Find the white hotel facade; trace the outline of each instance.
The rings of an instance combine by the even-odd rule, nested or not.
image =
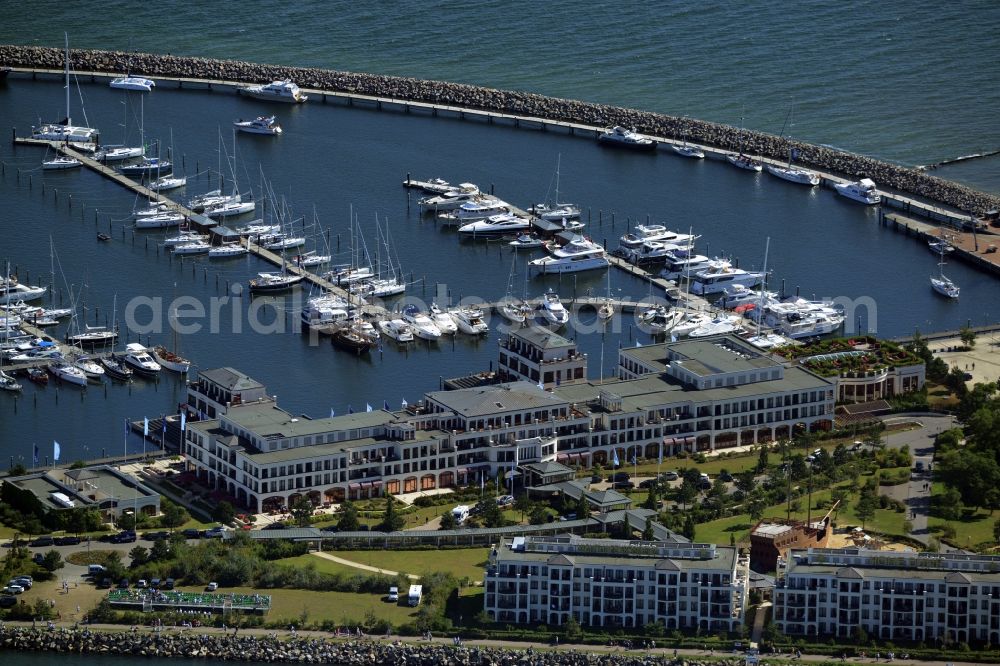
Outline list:
[[[787,361],[770,356],[732,335],[620,350],[618,376],[602,382],[583,379],[578,370],[581,357],[572,342],[553,342],[552,334],[540,337],[530,329],[511,333],[501,343],[501,359],[509,370],[516,364],[531,379],[427,394],[422,400],[399,411],[382,410],[316,419],[292,416],[267,396],[260,384],[231,369],[207,371],[189,386],[188,411],[208,411],[201,406],[212,403],[215,418],[188,423],[183,449],[188,466],[204,484],[232,496],[241,505],[255,511],[277,509],[304,495],[319,503],[480,483],[481,479],[494,479],[513,465],[552,460],[589,467],[595,463],[672,455],[679,452],[717,449],[790,437],[796,429],[829,429],[833,420],[835,380],[825,379]],[[532,377],[531,363],[522,367],[516,356],[544,366]],[[227,395],[239,395],[238,404],[220,400]],[[564,377],[542,389],[549,377]]]

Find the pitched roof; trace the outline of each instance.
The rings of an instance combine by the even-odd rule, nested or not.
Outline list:
[[[256,388],[263,388],[264,385],[241,372],[231,367],[223,367],[221,368],[210,369],[199,372],[200,376],[231,391],[238,390],[244,390]]]

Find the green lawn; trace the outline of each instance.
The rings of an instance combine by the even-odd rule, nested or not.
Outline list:
[[[421,575],[437,571],[448,571],[459,577],[468,577],[473,580],[482,580],[489,552],[489,548],[473,548],[469,549],[425,550],[397,550],[327,551],[343,559],[402,573]],[[320,562],[336,566],[341,566],[322,558],[311,556],[304,556],[317,561],[317,568]],[[302,558],[292,558],[280,562],[291,562]]]
[[[993,526],[997,519],[1000,519],[1000,514],[988,510],[967,508],[963,513],[963,517],[956,521],[948,521],[938,517],[930,517],[927,524],[931,530],[947,525],[953,526],[957,537],[953,540],[956,546],[970,549],[981,543],[996,543],[993,534]],[[932,495],[932,500],[944,492],[945,486],[942,482],[936,481],[931,485]]]
[[[281,589],[267,590],[244,587],[219,589],[225,593],[269,594],[272,598],[271,611],[266,616],[266,620],[272,622],[280,621],[299,624],[305,612],[308,623],[314,623],[329,620],[345,626],[356,626],[362,623],[367,612],[371,611],[379,618],[384,618],[397,626],[412,621],[415,616],[417,609],[406,606],[405,595],[401,595],[400,603],[385,602],[383,595],[357,593]]]

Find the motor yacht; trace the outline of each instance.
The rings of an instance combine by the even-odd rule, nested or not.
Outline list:
[[[459,207],[466,202],[475,200],[482,197],[480,190],[475,184],[469,183],[461,183],[458,187],[448,189],[441,193],[428,197],[423,198],[418,201],[421,210],[426,211],[432,210],[437,211],[444,211],[453,210]]]
[[[429,315],[431,320],[439,329],[443,335],[451,335],[456,333],[459,327],[453,312],[443,311],[436,303],[432,303],[429,310]]]
[[[241,119],[233,123],[234,127],[239,131],[247,133],[276,136],[282,134],[282,128],[277,124],[276,117],[272,116],[260,116],[252,120],[245,120]]]
[[[419,311],[415,305],[409,305],[404,310],[402,314],[402,319],[411,326],[415,335],[420,338],[428,340],[438,340],[441,336],[441,331],[431,320],[427,315]]]
[[[200,234],[196,232],[188,231],[184,231],[178,235],[164,239],[163,245],[169,247],[192,242],[207,241],[209,237],[207,234]]]
[[[672,329],[684,319],[685,315],[684,311],[663,305],[660,305],[646,310],[640,314],[639,319],[640,328],[644,329],[654,335],[660,335],[664,334]]]
[[[510,213],[509,205],[505,202],[494,197],[484,197],[471,201],[467,201],[449,213],[442,213],[437,216],[442,223],[461,225],[467,223],[486,219],[492,216]]]
[[[684,248],[673,243],[661,241],[645,241],[640,246],[632,248],[620,248],[621,255],[628,261],[636,265],[646,265],[660,263],[664,263],[670,254]]]
[[[550,204],[537,204],[532,209],[533,214],[544,220],[551,221],[569,220],[579,218],[581,214],[581,209],[576,204],[562,203]]]
[[[688,337],[695,338],[732,333],[740,329],[744,320],[738,315],[725,315],[714,318],[689,332]]]
[[[690,287],[691,292],[698,295],[707,295],[721,293],[728,286],[739,284],[749,287],[757,286],[762,282],[765,276],[764,272],[752,272],[732,267],[728,261],[723,261],[714,266],[702,270],[692,275],[692,281]]]
[[[325,295],[310,298],[300,313],[301,323],[310,328],[318,328],[348,322],[349,316],[347,309],[349,304],[340,297],[332,294],[323,294]]]
[[[928,248],[936,254],[952,253],[955,249],[947,240],[941,239],[935,239],[928,242]]]
[[[458,232],[463,234],[477,236],[501,235],[519,232],[530,228],[529,221],[512,213],[502,213],[460,226]]]
[[[47,287],[42,286],[26,285],[19,283],[15,277],[0,278],[0,304],[16,303],[19,301],[32,301],[40,298],[47,292]]]
[[[139,343],[130,343],[126,345],[126,352],[124,358],[124,362],[131,367],[134,372],[146,376],[156,376],[163,368],[150,355],[146,347]]]
[[[22,390],[22,385],[13,377],[2,370],[0,370],[0,390],[15,392]]]
[[[759,305],[762,300],[765,305],[777,300],[777,293],[758,290],[754,290],[743,284],[737,283],[725,286],[721,292],[722,296],[718,304],[727,309],[734,309],[746,305]]]
[[[653,224],[651,225],[637,225],[634,230],[623,235],[620,239],[620,247],[627,249],[637,248],[647,241],[669,242],[682,247],[689,247],[699,236],[688,234],[683,234],[672,231],[663,225]]]
[[[109,85],[111,88],[118,89],[142,92],[150,92],[155,85],[155,81],[142,77],[127,75],[129,76],[119,77],[112,80]]]
[[[467,308],[459,308],[451,311],[451,315],[456,323],[459,330],[463,333],[471,335],[483,335],[489,333],[489,327],[485,320],[483,311],[478,308]]]
[[[607,268],[610,264],[603,247],[581,236],[575,236],[571,241],[560,247],[549,245],[550,256],[533,260],[528,263],[529,270],[534,270],[543,274],[556,273],[564,273]]]
[[[636,132],[634,128],[630,130],[620,126],[616,126],[607,129],[598,136],[598,141],[603,145],[612,146],[637,150],[655,150],[657,144],[655,141],[647,137]]]
[[[692,332],[710,323],[713,319],[712,315],[707,313],[693,313],[685,316],[683,320],[674,325],[670,331],[672,337],[686,337]]]
[[[383,335],[400,343],[405,343],[412,342],[414,338],[413,330],[410,325],[401,319],[394,319],[390,320],[378,321],[378,329]]]
[[[508,245],[516,250],[525,249],[532,249],[544,246],[544,242],[539,236],[529,233],[519,235],[515,240],[509,242]]]
[[[881,197],[873,180],[868,178],[864,178],[855,182],[841,183],[837,183],[833,186],[837,193],[850,199],[866,204],[871,205],[880,203]]]
[[[569,312],[564,308],[558,295],[551,290],[544,294],[539,310],[542,320],[546,323],[555,325],[557,327],[565,326],[569,320]]]
[[[289,80],[280,80],[265,84],[248,86],[239,89],[239,93],[262,100],[295,103],[304,103],[309,98],[300,89],[297,85]]]

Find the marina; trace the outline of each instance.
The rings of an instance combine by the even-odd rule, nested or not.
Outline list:
[[[714,188],[731,188],[780,218],[782,206],[807,206],[809,220],[792,229],[767,289],[790,293],[863,294],[863,286],[846,284],[842,276],[795,259],[790,247],[846,224],[851,236],[869,237],[874,219],[860,207],[837,201],[826,187],[809,194],[766,174],[760,178],[719,164],[720,156],[697,162],[677,158],[666,144],[653,154],[607,151],[583,174],[576,165],[598,154],[593,130],[518,132],[513,121],[455,123],[443,113],[373,114],[376,105],[328,103],[325,108],[309,89],[310,102],[290,108],[280,142],[238,139],[242,162],[269,170],[308,152],[318,129],[309,123],[336,118],[348,135],[379,123],[397,147],[415,141],[414,127],[427,128],[428,139],[446,146],[442,155],[428,160],[430,145],[420,143],[379,157],[376,170],[352,174],[338,168],[328,175],[338,183],[334,206],[319,200],[319,215],[331,233],[316,253],[331,256],[331,265],[344,263],[350,246],[346,222],[349,204],[364,211],[379,210],[392,217],[392,231],[409,287],[406,297],[455,309],[467,297],[476,294],[490,333],[447,335],[434,342],[419,339],[400,347],[382,342],[364,356],[332,351],[328,337],[322,346],[301,335],[181,336],[184,353],[197,366],[216,360],[236,366],[248,352],[279,394],[301,413],[323,414],[370,395],[372,404],[393,403],[426,389],[434,375],[459,376],[490,366],[502,317],[497,312],[513,257],[516,269],[511,291],[536,310],[545,291],[553,288],[574,324],[566,330],[591,357],[591,375],[610,367],[617,349],[658,339],[635,319],[649,303],[672,302],[698,310],[711,305],[659,275],[659,265],[638,266],[614,254],[619,238],[639,224],[659,223],[685,234],[691,224],[701,236],[696,250],[708,256],[730,256],[748,271],[760,263],[767,228],[737,212],[710,207],[710,221],[696,200],[711,200]],[[164,203],[170,212],[196,221],[204,218],[181,202],[219,186],[220,175],[203,173],[219,159],[214,153],[179,149],[171,156],[175,170],[188,176],[186,188],[164,197],[115,173],[90,168],[41,180],[36,172],[40,150],[19,142],[2,154],[4,188],[41,219],[57,214],[74,221],[59,233],[77,239],[87,261],[69,260],[68,281],[81,282],[88,263],[105,254],[136,275],[164,273],[163,283],[151,285],[151,294],[169,301],[176,281],[182,294],[233,299],[218,327],[231,330],[238,311],[272,311],[274,329],[292,333],[308,291],[346,296],[345,286],[303,270],[303,292],[250,298],[247,282],[259,273],[280,270],[299,275],[294,258],[301,250],[270,251],[247,239],[236,241],[248,254],[223,260],[201,255],[173,257],[163,244],[177,229],[132,231],[132,197]],[[401,194],[399,184],[407,172],[447,177],[451,183],[472,182],[514,204],[512,213],[530,217],[531,202],[542,201],[558,153],[562,153],[561,195],[579,203],[583,234],[606,249],[610,269],[542,277],[527,275],[527,263],[541,256],[542,248],[515,251],[504,242],[462,241],[455,232],[418,213],[417,196]],[[147,128],[155,128],[170,116],[175,146],[189,146],[207,133],[196,122],[180,123],[174,94],[217,108],[220,122],[251,116],[242,97],[193,90],[177,93],[159,82],[155,107],[147,102]],[[119,389],[106,380],[108,409],[123,417],[171,412],[183,384],[178,375],[161,373],[157,382],[138,379]],[[958,256],[948,266],[948,274],[964,287],[961,302],[940,315],[954,329],[973,289]],[[96,325],[111,314],[110,294],[121,289],[91,274],[91,300],[101,301],[101,321],[87,321]],[[292,168],[302,209],[312,204],[306,191],[324,191],[319,175]],[[523,177],[512,177],[508,165],[520,154],[540,151],[546,157]],[[21,379],[26,385],[19,409],[54,398],[53,384],[41,388]],[[878,329],[903,334],[908,328],[893,323],[907,319],[879,301]],[[658,182],[670,182],[693,195],[668,204],[656,195]],[[562,233],[562,222],[535,219],[531,223],[535,235],[549,238]],[[359,305],[354,306],[374,322],[390,313],[396,303]],[[324,388],[318,368],[354,383],[352,391]],[[49,90],[50,82],[31,83],[13,76],[9,90]],[[94,124],[94,98],[113,100],[113,91],[87,88],[89,114]],[[428,177],[405,190],[428,189],[427,194],[444,192],[438,179]],[[8,251],[12,259],[28,264],[29,247],[20,239]],[[596,312],[605,302],[609,275],[614,316],[600,321]],[[847,317],[856,330],[875,323],[864,309]],[[408,377],[386,397],[386,381],[404,366]],[[113,441],[119,428],[95,423],[86,427]],[[476,159],[455,159],[470,146],[479,146]],[[343,146],[348,162],[365,159],[350,146]],[[912,245],[900,233],[877,240]],[[69,450],[75,438],[71,433],[55,433]],[[934,272],[934,255],[914,247]],[[61,400],[60,409],[84,409],[73,401]],[[32,276],[47,271],[47,262],[32,265]],[[621,171],[635,182],[624,184],[611,174]],[[8,126],[19,127],[23,116],[10,116]],[[281,193],[290,181],[279,178],[274,188]],[[311,236],[296,223],[292,236]],[[241,190],[254,181],[240,174]],[[148,345],[166,341],[154,332]],[[95,231],[111,238],[98,245]],[[86,404],[101,393],[89,389]],[[364,225],[374,255],[373,233]],[[239,217],[225,226],[241,227]],[[216,144],[210,135],[199,142]]]

